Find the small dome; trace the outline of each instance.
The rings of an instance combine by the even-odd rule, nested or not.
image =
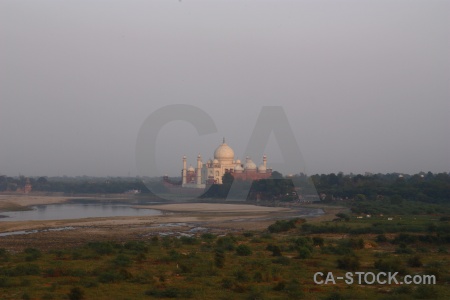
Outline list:
[[[242,166],[240,165],[238,165],[234,168],[235,172],[242,172],[244,170]]]
[[[245,169],[248,170],[256,170],[257,168],[255,163],[250,159],[248,159],[246,164],[245,165]]]
[[[266,168],[262,163],[258,168],[258,172],[263,173],[265,173],[267,169]]]
[[[216,159],[214,159],[213,162],[215,164],[219,164],[219,161]]]
[[[235,162],[235,163],[240,165],[241,164],[241,160],[237,159]]]
[[[191,165],[188,169],[189,172],[195,172],[195,170]]]
[[[232,162],[234,158],[234,152],[232,148],[230,148],[223,140],[223,143],[215,150],[214,154],[214,158],[220,160],[226,160]]]

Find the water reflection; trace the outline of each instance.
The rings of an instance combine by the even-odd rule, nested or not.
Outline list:
[[[27,211],[3,212],[1,214],[6,217],[0,219],[0,221],[17,221],[40,220],[51,220],[74,219],[82,218],[103,217],[132,216],[139,216],[158,215],[162,212],[152,209],[134,208],[127,205],[117,204],[53,204],[51,205],[43,205],[32,207],[33,210]]]

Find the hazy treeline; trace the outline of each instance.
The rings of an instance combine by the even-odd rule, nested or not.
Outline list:
[[[398,173],[357,175],[353,174],[334,173],[308,176],[304,174],[299,174],[287,177],[275,171],[270,179],[258,180],[253,182],[247,197],[250,200],[260,199],[267,200],[291,201],[300,198],[306,199],[310,196],[319,194],[322,201],[329,202],[343,200],[383,200],[388,201],[392,204],[400,204],[405,200],[433,203],[445,203],[450,199],[450,175],[446,173],[434,174],[430,172],[411,175],[399,174]],[[151,193],[139,177],[89,177],[85,176],[79,177],[31,177],[27,178],[23,176],[16,177],[0,176],[0,191],[21,191],[28,181],[32,186],[33,191],[73,193],[124,193],[128,191],[137,190],[143,193]],[[225,174],[223,180],[224,184],[211,186],[209,190],[205,193],[203,197],[226,198],[233,183],[238,190],[249,191],[244,183],[234,179],[231,174]],[[161,192],[166,188],[160,184]]]
[[[405,200],[411,200],[434,203],[447,202],[450,198],[450,175],[447,173],[442,173],[434,174],[429,172],[411,175],[399,174],[395,173],[389,174],[358,175],[331,174],[314,175],[310,177],[314,184],[318,192],[325,195],[323,200],[330,201],[341,198],[346,199],[369,200],[382,199],[386,198],[394,204],[398,204]]]
[[[28,181],[32,186],[33,191],[50,192],[61,192],[69,194],[98,193],[106,194],[123,193],[128,191],[137,190],[143,193],[149,192],[148,190],[140,179],[136,178],[113,177],[109,178],[89,177],[85,176],[81,177],[53,177],[49,178],[45,177],[27,178],[23,176],[15,177],[0,176],[0,191],[17,191],[24,187],[27,182]]]

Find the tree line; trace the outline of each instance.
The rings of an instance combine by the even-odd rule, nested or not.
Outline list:
[[[410,200],[429,203],[448,203],[450,198],[450,175],[446,173],[420,173],[412,175],[394,173],[382,174],[353,174],[333,173],[308,176],[304,174],[298,174],[291,176],[284,176],[280,173],[275,171],[269,179],[256,180],[251,183],[235,180],[232,175],[228,173],[223,176],[223,185],[215,184],[209,187],[202,197],[207,198],[245,197],[249,200],[268,200],[291,201],[306,199],[310,196],[319,195],[320,200],[327,202],[343,200],[383,200],[395,204],[400,204],[406,200]],[[104,178],[96,177],[31,177],[27,178],[23,176],[16,177],[0,176],[0,192],[12,192],[19,191],[29,182],[32,186],[33,191],[48,192],[60,192],[68,194],[98,193],[111,194],[137,190],[143,193],[150,193],[140,177],[108,177]],[[232,184],[235,195],[228,195]]]

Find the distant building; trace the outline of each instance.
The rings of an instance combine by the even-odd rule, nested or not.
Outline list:
[[[31,192],[32,190],[32,186],[28,178],[27,178],[24,188],[24,193],[27,194]]]
[[[209,159],[206,163],[202,163],[202,158],[200,154],[197,157],[197,164],[195,169],[193,166],[187,167],[187,161],[186,156],[183,156],[182,181],[182,187],[189,188],[204,188],[208,185],[215,184],[222,184],[222,178],[224,174],[229,173],[236,179],[245,180],[251,180],[266,179],[270,177],[273,170],[267,167],[267,157],[263,155],[263,162],[258,168],[249,156],[243,164],[239,159],[235,159],[234,150],[226,144],[224,139],[222,144],[217,147],[214,153],[214,160]]]

